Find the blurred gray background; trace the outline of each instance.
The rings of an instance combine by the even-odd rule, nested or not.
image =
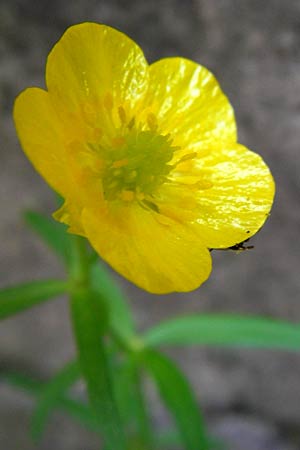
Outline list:
[[[69,25],[84,21],[97,21],[119,28],[140,44],[150,62],[165,56],[178,55],[193,59],[206,66],[214,72],[235,108],[241,142],[261,154],[272,169],[277,185],[277,195],[271,217],[263,229],[253,240],[254,250],[236,254],[232,252],[213,252],[214,269],[209,281],[197,291],[185,295],[153,296],[142,291],[116,276],[129,297],[141,330],[165,318],[180,314],[208,311],[256,314],[300,322],[299,228],[300,222],[299,195],[300,183],[300,0],[153,0],[148,2],[140,0],[38,0],[1,0],[0,5],[0,163],[1,181],[0,202],[1,260],[0,283],[4,286],[15,282],[62,275],[62,269],[46,247],[23,225],[22,210],[32,208],[49,213],[55,209],[53,194],[23,155],[13,127],[11,116],[14,97],[24,88],[30,86],[44,86],[44,71],[46,56],[53,45]],[[203,349],[193,348],[171,352],[187,373],[195,388],[212,432],[226,441],[230,450],[295,450],[300,448],[300,354],[271,351]],[[19,368],[40,377],[49,377],[74,355],[66,299],[57,299],[0,324],[0,363],[2,368]],[[92,450],[97,448],[95,437],[60,414],[53,416],[41,445],[34,445],[26,433],[34,403],[28,396],[3,384],[0,388],[0,450]],[[158,407],[153,420],[164,421],[164,414]]]

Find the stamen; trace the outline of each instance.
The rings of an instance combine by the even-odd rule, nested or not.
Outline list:
[[[114,162],[113,163],[111,167],[114,168],[120,168],[125,166],[128,165],[128,159],[121,159],[123,160],[118,160]]]
[[[157,213],[159,213],[159,209],[157,205],[154,202],[144,199],[143,202],[144,205],[148,208]]]
[[[135,197],[135,195],[133,191],[123,190],[120,194],[120,198],[124,201],[129,202],[133,201]]]
[[[121,200],[125,202],[138,201],[146,208],[158,212],[158,207],[153,202],[148,200],[144,203],[145,198],[149,199],[160,185],[167,181],[167,176],[172,171],[173,167],[170,163],[177,148],[172,146],[172,141],[169,135],[162,135],[156,132],[150,130],[136,129],[135,125],[135,119],[133,116],[129,123],[125,108],[121,104],[116,112],[122,124],[121,128],[117,128],[115,133],[109,137],[108,143],[104,142],[102,137],[101,143],[96,146],[98,156],[104,159],[104,165],[102,179],[104,196],[108,201]],[[152,114],[148,114],[148,125],[154,129],[157,125],[156,117]],[[133,130],[128,130],[131,126]],[[94,150],[94,145],[90,147]],[[126,128],[122,126],[126,124]]]
[[[109,111],[111,111],[113,107],[113,97],[111,93],[107,93],[104,97],[104,100],[103,100],[105,108]]]
[[[95,110],[91,104],[87,103],[85,105],[84,103],[83,109],[86,119],[94,123],[94,122],[96,118],[96,114]]]
[[[116,180],[114,180],[110,183],[109,184],[108,186],[110,189],[116,187],[118,185],[118,181]]]
[[[137,200],[141,201],[144,200],[145,196],[145,195],[144,193],[139,191],[140,190],[137,190],[136,195]]]
[[[126,142],[125,138],[120,136],[118,137],[116,137],[112,139],[112,143],[114,147],[119,147],[123,146]]]
[[[123,125],[125,125],[127,121],[126,112],[123,106],[119,106],[118,108],[118,112],[120,120]]]
[[[149,113],[147,116],[147,123],[151,131],[156,131],[158,124],[157,125],[157,120],[156,116],[152,113]]]
[[[134,126],[135,124],[135,117],[131,117],[133,118],[131,119],[127,126],[130,131]]]
[[[137,172],[138,171],[134,170],[129,174],[128,179],[129,180],[134,180],[132,179],[136,178],[137,174]]]
[[[103,132],[101,128],[97,127],[95,128],[94,128],[92,133],[92,137],[94,141],[100,141],[103,135]]]
[[[175,164],[177,165],[183,162],[193,159],[197,156],[197,152],[191,152],[193,153],[189,153],[180,158],[178,162]]]

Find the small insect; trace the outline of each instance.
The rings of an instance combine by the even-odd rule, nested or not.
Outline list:
[[[210,249],[210,251],[215,250],[220,250],[225,251],[230,250],[238,252],[241,252],[246,250],[250,250],[254,248],[254,245],[244,245],[251,239],[249,238],[241,242],[227,248],[221,249],[223,248],[215,249]]]
[[[239,251],[237,252],[242,251],[249,250],[254,248],[254,245],[244,245],[250,240],[248,239],[247,239],[243,241],[225,249],[223,250],[228,250]]]

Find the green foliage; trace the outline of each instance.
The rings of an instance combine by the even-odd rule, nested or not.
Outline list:
[[[171,360],[159,352],[152,350],[144,351],[142,358],[145,368],[151,375],[156,385],[162,399],[172,415],[174,420],[181,435],[182,442],[186,450],[209,450],[209,443],[205,428],[198,405],[191,388],[187,380],[181,372]]]
[[[24,213],[24,217],[27,224],[33,231],[39,235],[42,240],[54,251],[65,264],[69,264],[70,260],[71,247],[70,240],[70,235],[66,232],[67,228],[64,224],[60,223],[49,217],[47,217],[42,214],[32,211],[28,211]]]
[[[140,372],[140,368],[137,359],[130,355],[119,361],[115,361],[115,364],[112,366],[111,371],[115,395],[124,429],[131,445],[138,445],[144,449],[151,450],[153,446],[147,407],[144,402],[144,395],[142,387],[142,378]]]
[[[156,445],[158,449],[162,448],[166,448],[172,450],[178,449],[178,450],[182,448],[182,441],[180,433],[175,429],[171,429],[169,430],[164,430],[164,431],[157,434]]]
[[[107,352],[103,342],[103,338],[108,328],[108,322],[105,304],[96,292],[85,290],[79,291],[72,293],[71,302],[71,309],[74,332],[77,343],[77,348],[81,370],[87,385],[90,403],[95,413],[105,441],[107,450],[125,450],[125,440],[118,411],[116,407],[111,379]]]
[[[44,280],[42,281],[36,281],[22,284],[0,290],[0,319],[4,319],[29,308],[66,292],[67,290],[67,283],[60,280]]]
[[[32,417],[31,429],[33,438],[36,440],[40,439],[43,433],[49,416],[53,409],[55,409],[60,400],[68,389],[69,389],[80,376],[80,370],[77,362],[70,362],[40,390],[36,407]]]
[[[93,289],[98,292],[106,303],[109,310],[109,315],[110,327],[113,331],[115,335],[120,337],[120,339],[126,342],[127,341],[134,336],[134,325],[132,315],[124,296],[110,275],[108,270],[103,263],[99,261],[91,266],[91,284]]]
[[[195,345],[281,349],[300,351],[300,327],[286,322],[260,317],[208,314],[179,317],[161,323],[148,330],[141,339],[136,334],[133,318],[126,299],[115,283],[104,263],[99,262],[94,251],[87,248],[84,238],[67,235],[65,226],[40,214],[30,211],[25,214],[26,221],[64,263],[67,269],[68,281],[52,280],[36,281],[0,290],[0,319],[6,318],[65,292],[70,294],[72,323],[77,346],[78,360],[68,364],[48,382],[44,383],[18,373],[1,373],[0,378],[17,387],[24,389],[36,397],[37,403],[32,419],[32,435],[36,439],[41,437],[50,414],[56,409],[61,409],[103,438],[106,450],[159,450],[163,448],[191,450],[209,450],[220,448],[207,434],[200,410],[189,382],[174,363],[155,348],[166,345],[176,346]],[[149,375],[156,386],[162,401],[172,416],[176,429],[170,433],[154,436],[152,430],[143,387],[143,371]],[[71,398],[67,391],[81,375],[86,383],[90,405]]]
[[[79,423],[92,431],[99,433],[99,426],[95,417],[89,406],[84,403],[66,396],[65,396],[63,392],[61,397],[55,396],[56,403],[52,402],[52,409],[57,408],[67,413],[71,417],[78,421]],[[0,372],[0,380],[5,381],[11,385],[23,390],[37,398],[40,396],[47,387],[47,382],[42,382],[20,373],[12,372]]]
[[[180,317],[161,323],[148,331],[144,337],[145,343],[150,346],[169,345],[197,345],[247,347],[256,348],[284,349],[292,351],[300,351],[300,327],[287,322],[260,317],[249,317],[233,315],[226,315],[204,314],[190,316]]]

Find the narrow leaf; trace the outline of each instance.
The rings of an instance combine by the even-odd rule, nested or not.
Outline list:
[[[221,315],[207,314],[182,317],[177,318],[161,323],[148,331],[145,336],[145,341],[149,346],[164,345],[198,345],[221,346],[234,346],[260,348],[283,349],[296,351],[300,351],[300,326],[282,321],[259,317],[251,317],[232,315]]]
[[[150,428],[150,419],[148,413],[147,405],[145,404],[144,395],[140,373],[140,369],[137,365],[136,358],[129,358],[122,362],[116,361],[111,371],[113,377],[114,389],[123,425],[127,430],[128,435],[133,437],[136,444],[136,446],[138,442],[140,447],[149,450],[153,448],[152,438]]]
[[[92,431],[99,433],[99,428],[95,416],[88,406],[84,403],[73,399],[64,395],[58,399],[57,398],[56,407],[69,414],[73,418]],[[42,392],[46,386],[46,383],[37,380],[23,374],[9,372],[11,373],[0,373],[0,379],[1,379],[18,388],[22,389],[33,396],[38,397]]]
[[[181,436],[178,432],[177,430],[171,429],[172,430],[167,430],[160,433],[157,436],[156,445],[157,443],[157,449],[166,448],[174,450],[174,449],[178,449],[182,448],[182,441]]]
[[[37,405],[32,417],[31,427],[32,437],[36,440],[40,439],[44,431],[48,419],[51,413],[57,406],[68,389],[76,382],[80,375],[79,367],[77,362],[72,362],[67,365],[43,387],[40,392]]]
[[[123,450],[126,448],[118,410],[117,409],[113,391],[109,366],[106,350],[104,343],[104,336],[108,326],[107,311],[104,303],[97,293],[86,290],[74,292],[71,298],[71,306],[73,326],[76,339],[80,366],[87,385],[90,403],[95,413],[105,441],[106,447],[110,450]]]
[[[166,406],[169,410],[180,433],[182,442],[187,450],[209,450],[209,442],[197,402],[193,395],[193,392],[187,380],[181,372],[171,360],[159,352],[152,350],[144,351],[143,357],[143,361],[146,368],[152,377],[156,385],[162,399]]]
[[[110,326],[118,335],[122,335],[123,339],[131,338],[134,334],[134,325],[132,316],[124,296],[112,278],[102,262],[93,265],[91,272],[93,288],[98,292],[99,292],[103,299],[107,299],[107,306],[109,310]]]
[[[70,237],[67,232],[67,227],[63,224],[56,221],[51,217],[47,217],[39,213],[32,211],[28,211],[24,213],[25,220],[32,230],[36,232],[49,247],[62,259],[64,263],[68,264],[70,257]]]
[[[122,422],[127,428],[132,428],[135,417],[134,390],[135,389],[133,376],[134,372],[134,368],[129,360],[123,361],[115,361],[116,358],[111,356],[110,361],[110,371],[112,375],[113,388],[119,411]]]
[[[152,450],[154,447],[154,441],[151,430],[151,421],[148,406],[146,401],[143,383],[140,368],[136,368],[135,377],[135,390],[134,394],[135,398],[134,402],[135,408],[135,415],[137,422],[137,427],[139,439],[142,448],[144,448],[148,450]]]
[[[41,281],[36,281],[22,284],[0,290],[0,320],[25,310],[29,308],[66,292],[67,288],[67,283],[60,280],[45,280]]]

